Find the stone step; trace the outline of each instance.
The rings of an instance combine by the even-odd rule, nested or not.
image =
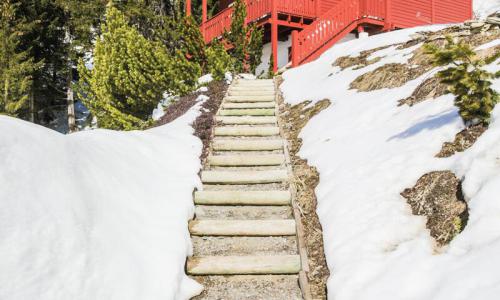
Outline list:
[[[278,220],[193,220],[189,222],[189,230],[192,235],[199,236],[291,236],[296,234],[296,227],[294,219],[282,219]]]
[[[288,175],[286,170],[266,170],[264,171],[202,171],[201,176],[202,182],[208,184],[253,184],[276,183],[286,182],[288,179]]]
[[[216,151],[264,151],[283,150],[283,142],[281,139],[269,140],[264,139],[262,140],[227,140],[215,139],[212,144],[212,149]]]
[[[293,219],[293,214],[291,206],[239,206],[231,205],[227,206],[217,205],[196,205],[195,212],[196,220],[268,220]]]
[[[246,126],[225,126],[223,127],[215,127],[214,132],[215,136],[272,136],[280,134],[279,127],[275,126],[265,126],[260,127]]]
[[[252,237],[219,237],[193,236],[192,239],[194,252],[192,256],[220,256],[249,255],[292,255],[297,254],[297,242],[295,236]]]
[[[193,275],[215,275],[258,274],[297,274],[301,268],[301,261],[299,255],[279,255],[275,256],[204,256],[188,258],[187,265],[187,273]]]
[[[243,96],[228,96],[223,100],[226,102],[237,102],[235,103],[242,102],[268,102],[275,101],[275,97],[274,95],[270,96],[257,96],[245,95]]]
[[[213,166],[265,166],[282,165],[285,161],[284,155],[280,154],[269,154],[265,155],[220,155],[214,156],[212,155],[208,157],[208,163]]]
[[[291,193],[288,191],[197,191],[194,195],[195,204],[200,205],[289,205],[291,202]]]
[[[275,109],[276,104],[273,100],[273,102],[252,102],[244,103],[246,102],[236,103],[222,103],[222,108],[225,109],[244,109],[267,108],[271,108]]]
[[[256,116],[258,117],[252,116],[216,116],[216,121],[226,125],[251,125],[272,124],[276,124],[277,122],[277,118],[273,116]]]
[[[218,112],[219,115],[226,116],[274,116],[275,114],[275,109],[273,108],[271,109],[223,109]]]

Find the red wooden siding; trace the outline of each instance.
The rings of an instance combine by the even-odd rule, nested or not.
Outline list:
[[[319,14],[322,15],[333,7],[340,2],[342,2],[342,0],[320,0],[320,10]]]
[[[403,28],[412,27],[425,24],[431,24],[431,0],[392,0],[391,9],[391,22],[397,27]]]
[[[457,0],[437,0],[434,5],[435,9],[435,19],[434,23],[453,23],[462,22],[465,20],[472,18],[472,5],[471,1]]]

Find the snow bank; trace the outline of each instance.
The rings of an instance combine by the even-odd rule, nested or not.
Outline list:
[[[192,252],[187,223],[193,214],[192,190],[201,183],[197,174],[200,168],[199,156],[202,148],[201,142],[193,136],[190,124],[198,114],[199,107],[195,107],[186,114],[170,124],[142,132],[118,132],[103,130],[82,132],[68,136],[16,119],[0,116],[0,299],[118,299],[186,299],[200,291],[201,287],[184,274],[185,257]]]
[[[500,0],[474,0],[473,9],[476,16],[476,17],[481,18],[485,18],[490,15],[496,12],[500,11]]]
[[[430,72],[398,88],[364,92],[349,90],[349,85],[354,79],[387,63],[406,62],[410,57],[409,51],[392,48],[373,54],[383,57],[379,62],[358,70],[348,69],[341,71],[339,67],[332,67],[332,63],[340,56],[357,55],[360,51],[407,41],[412,33],[425,30],[438,30],[439,26],[402,30],[348,42],[333,47],[316,61],[284,73],[284,82],[281,88],[288,103],[296,104],[305,100],[319,101],[328,97],[333,104],[310,121],[300,134],[304,144],[299,154],[320,172],[320,182],[316,190],[318,201],[317,211],[324,230],[325,252],[332,275],[328,282],[329,299],[343,300],[370,299],[493,299],[497,299],[500,294],[500,201],[500,105],[495,109],[491,127],[469,150],[446,159],[434,158],[445,141],[451,141],[464,126],[453,104],[453,95],[447,95],[409,107],[396,105],[398,100],[410,96],[414,89],[435,71]],[[464,179],[463,188],[470,211],[469,221],[464,231],[439,253],[435,253],[425,218],[413,215],[409,206],[400,194],[405,188],[412,187],[421,176],[430,171],[450,169]],[[500,65],[490,66],[490,71],[497,71]],[[500,91],[500,81],[495,81],[495,87]]]

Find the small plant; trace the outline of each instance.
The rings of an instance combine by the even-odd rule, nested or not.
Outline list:
[[[428,44],[424,45],[426,53],[432,57],[434,66],[448,67],[437,74],[441,81],[448,86],[448,93],[453,93],[455,96],[455,104],[459,109],[460,114],[467,126],[482,124],[487,125],[490,120],[490,114],[499,99],[499,94],[491,88],[492,83],[491,80],[499,76],[499,74],[493,74],[488,72],[482,68],[487,62],[477,58],[475,53],[468,44],[462,41],[457,43],[452,38],[448,36],[446,45],[442,48],[434,44]]]
[[[231,56],[227,53],[222,43],[215,38],[206,52],[207,56],[207,66],[208,72],[212,74],[213,78],[218,81],[224,79],[226,72],[231,70],[233,63]]]

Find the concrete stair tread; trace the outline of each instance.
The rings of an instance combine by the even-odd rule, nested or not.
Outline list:
[[[275,126],[255,126],[241,125],[239,126],[229,126],[215,127],[214,132],[215,136],[272,136],[279,135],[280,133],[279,127]]]
[[[216,121],[226,125],[251,125],[272,124],[276,124],[278,119],[274,116],[216,116]]]
[[[301,266],[300,255],[274,255],[272,256],[201,256],[188,258],[187,265],[187,273],[193,275],[215,275],[258,274],[297,274],[300,270]]]
[[[249,184],[272,183],[286,182],[288,179],[288,175],[287,170],[282,170],[278,169],[276,170],[254,171],[202,171],[201,178],[203,183],[220,184]]]
[[[273,108],[256,108],[234,109],[228,109],[224,108],[224,109],[219,110],[218,115],[225,116],[275,116],[275,109]]]
[[[282,219],[278,220],[193,220],[189,222],[189,230],[192,235],[201,236],[288,236],[296,234],[296,227],[294,219]]]
[[[194,196],[195,204],[212,205],[289,205],[291,200],[291,193],[288,191],[197,191]]]
[[[283,154],[266,154],[262,155],[210,155],[208,158],[208,164],[215,166],[264,166],[281,165],[285,162],[285,158]]]

